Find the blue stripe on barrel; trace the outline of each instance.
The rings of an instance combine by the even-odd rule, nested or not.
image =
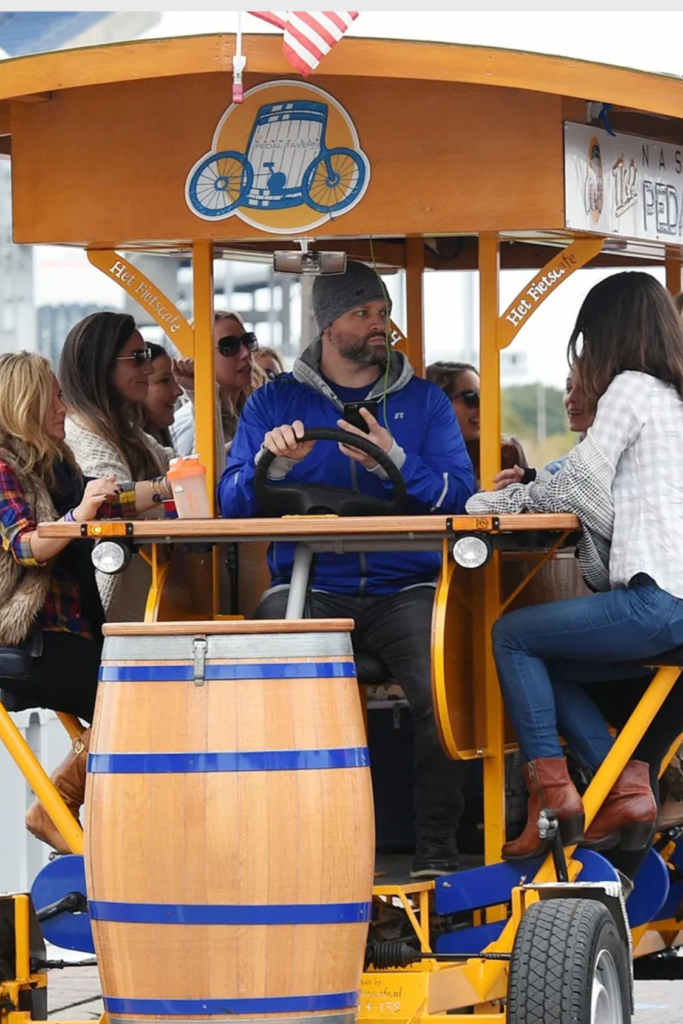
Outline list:
[[[370,766],[368,747],[351,747],[347,748],[288,750],[162,753],[90,753],[88,759],[88,771],[92,773],[111,774],[139,774],[286,771],[364,768]]]
[[[359,991],[275,997],[177,1000],[167,999],[134,999],[103,996],[104,1008],[109,1013],[123,1013],[170,1016],[177,1015],[211,1015],[272,1012],[300,1012],[342,1009],[359,1005]]]
[[[207,662],[203,678],[207,680],[317,678],[335,678],[356,677],[356,671],[354,661],[334,662],[296,662],[215,664]],[[105,664],[100,667],[99,677],[102,682],[169,682],[194,680],[195,672],[193,664],[141,665],[122,666]]]
[[[98,900],[88,900],[89,916],[94,920],[124,923],[202,925],[282,925],[364,923],[370,920],[371,902],[359,902],[316,904],[259,904],[235,905],[130,903]]]

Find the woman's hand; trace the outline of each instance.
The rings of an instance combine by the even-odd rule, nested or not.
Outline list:
[[[195,383],[194,359],[180,359],[172,361],[172,370],[176,383],[185,390],[194,391]]]
[[[113,499],[118,495],[120,490],[116,483],[115,477],[111,476],[88,481],[81,502],[73,511],[74,521],[83,522],[95,519],[98,511],[102,504]]]
[[[494,490],[496,491],[504,489],[508,486],[515,483],[522,483],[524,476],[524,469],[516,464],[513,469],[505,469],[498,473],[494,478]]]

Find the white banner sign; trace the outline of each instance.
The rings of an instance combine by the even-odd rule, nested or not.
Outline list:
[[[568,228],[627,238],[676,243],[683,243],[683,147],[623,134],[611,136],[607,131],[590,126],[565,122],[565,223]]]

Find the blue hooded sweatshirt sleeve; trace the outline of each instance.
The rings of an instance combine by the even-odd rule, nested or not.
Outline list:
[[[437,386],[413,376],[403,388],[387,395],[386,406],[380,404],[379,421],[388,428],[405,455],[401,468],[407,487],[406,514],[460,514],[475,488],[472,466],[450,401]],[[229,454],[227,467],[218,485],[218,502],[223,517],[247,517],[261,515],[254,493],[255,460],[268,430],[300,418],[307,427],[336,427],[342,412],[329,397],[287,374],[258,389],[246,402]],[[404,587],[436,580],[441,559],[437,553],[410,551],[402,554],[376,553],[340,555],[324,554],[317,557],[314,585],[331,593],[392,593]],[[324,483],[386,498],[392,485],[348,458],[333,444],[318,441],[311,453],[292,468],[286,478],[290,484]],[[269,561],[275,584],[289,581],[294,545],[279,543],[271,547]]]

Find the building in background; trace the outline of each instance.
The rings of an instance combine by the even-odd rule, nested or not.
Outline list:
[[[11,166],[8,154],[0,150],[0,352],[14,351],[22,349],[37,350],[52,358],[61,346],[65,333],[80,317],[76,315],[79,307],[56,305],[52,311],[42,309],[37,316],[34,300],[34,260],[32,247],[13,245],[11,215]],[[160,12],[76,12],[44,11],[0,12],[0,59],[54,50],[121,41],[137,37],[160,21]]]

